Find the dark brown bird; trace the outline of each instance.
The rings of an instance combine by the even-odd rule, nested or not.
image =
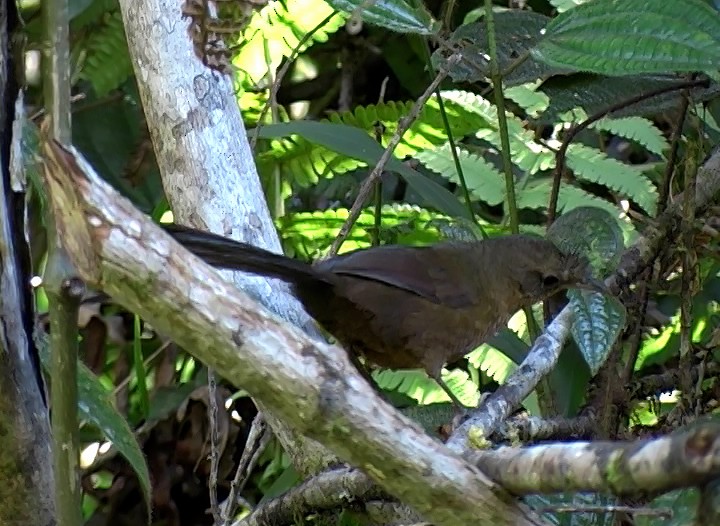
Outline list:
[[[393,369],[410,369],[421,368],[443,388],[457,405],[461,405],[441,379],[441,370],[446,363],[459,359],[494,335],[522,307],[529,306],[569,287],[599,288],[585,259],[572,254],[563,254],[550,241],[525,235],[514,235],[473,242],[444,242],[426,247],[388,245],[359,250],[318,262],[312,265],[213,234],[174,225],[165,227],[177,241],[209,264],[221,268],[243,271],[280,279],[288,282],[308,313],[348,350],[364,356],[375,365]]]

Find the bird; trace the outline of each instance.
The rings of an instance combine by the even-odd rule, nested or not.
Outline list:
[[[162,226],[172,237],[192,253],[216,268],[252,273],[285,281],[310,315],[355,358],[359,355],[376,366],[392,369],[423,369],[449,396],[456,408],[465,408],[440,376],[443,366],[461,358],[496,334],[518,310],[544,300],[565,289],[575,287],[603,291],[602,283],[594,278],[588,260],[577,253],[564,253],[547,239],[525,234],[515,234],[474,241],[445,241],[426,246],[383,245],[352,251],[310,264],[212,233],[173,224]]]

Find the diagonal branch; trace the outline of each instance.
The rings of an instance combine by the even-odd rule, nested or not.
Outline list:
[[[459,452],[471,447],[472,437],[483,439],[490,436],[511,413],[535,388],[543,377],[553,369],[556,364],[565,341],[569,335],[574,316],[569,306],[566,306],[535,342],[525,359],[502,386],[484,400],[480,407],[454,432],[448,443],[449,448]],[[655,257],[663,243],[677,235],[680,214],[684,196],[680,195],[657,220],[654,226],[649,227],[623,254],[619,268],[606,282],[607,289],[616,292],[631,283]],[[697,185],[694,189],[696,213],[700,213],[714,201],[720,192],[720,147],[716,147],[699,169]]]
[[[168,334],[194,356],[258,398],[270,410],[304,435],[321,441],[339,457],[367,473],[377,484],[434,522],[443,525],[475,523],[514,524],[539,524],[543,523],[480,472],[424,432],[376,395],[340,348],[313,341],[300,330],[281,321],[222,278],[220,274],[184,249],[100,178],[79,155],[45,140],[42,145],[45,164],[44,179],[57,219],[58,232],[82,279],[112,295],[120,304],[146,318],[158,331]]]

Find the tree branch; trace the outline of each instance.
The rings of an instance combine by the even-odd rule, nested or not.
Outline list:
[[[278,252],[281,248],[262,190],[231,81],[209,70],[195,57],[187,31],[188,21],[182,19],[180,4],[173,0],[149,0],[141,2],[121,0],[120,4],[131,57],[165,192],[177,222],[235,238]],[[225,277],[267,308],[320,340],[321,336],[314,323],[284,283],[245,273],[223,272]],[[290,430],[270,412],[264,411],[268,423],[290,457],[298,472],[307,475],[316,472],[337,461],[327,450]]]
[[[54,142],[43,141],[44,179],[57,219],[57,228],[82,279],[112,295],[121,304],[140,315],[204,363],[222,373],[232,384],[241,385],[276,415],[304,435],[319,440],[342,459],[362,469],[383,488],[439,525],[476,523],[511,524],[542,524],[525,506],[517,503],[473,466],[466,463],[377,396],[350,361],[344,349],[314,341],[298,329],[281,322],[201,260],[193,256],[97,176],[79,154],[64,149]]]
[[[450,448],[459,452],[472,447],[471,435],[475,439],[488,438],[511,413],[535,388],[543,377],[554,368],[573,322],[573,313],[567,305],[535,342],[524,361],[496,391],[486,398],[483,402],[462,425],[457,428],[447,443]],[[609,290],[617,292],[632,281],[655,257],[662,243],[676,236],[683,200],[682,193],[644,234],[623,254],[619,268],[605,283]],[[696,213],[700,213],[713,202],[720,191],[720,147],[716,147],[698,171],[695,192]]]
[[[492,451],[472,452],[464,456],[515,495],[562,492],[589,491],[609,493],[619,496],[651,497],[676,489],[698,486],[720,477],[720,427],[718,423],[707,420],[670,435],[655,439],[624,442],[585,442],[546,444],[525,448],[503,447]]]

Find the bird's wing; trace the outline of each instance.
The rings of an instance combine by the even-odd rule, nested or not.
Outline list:
[[[340,275],[375,281],[410,292],[434,303],[456,308],[468,307],[476,303],[472,290],[462,284],[469,277],[466,273],[476,271],[472,268],[464,268],[463,261],[457,257],[461,252],[457,250],[457,244],[444,243],[430,247],[417,247],[389,245],[349,253],[317,263],[318,270],[331,272]]]

